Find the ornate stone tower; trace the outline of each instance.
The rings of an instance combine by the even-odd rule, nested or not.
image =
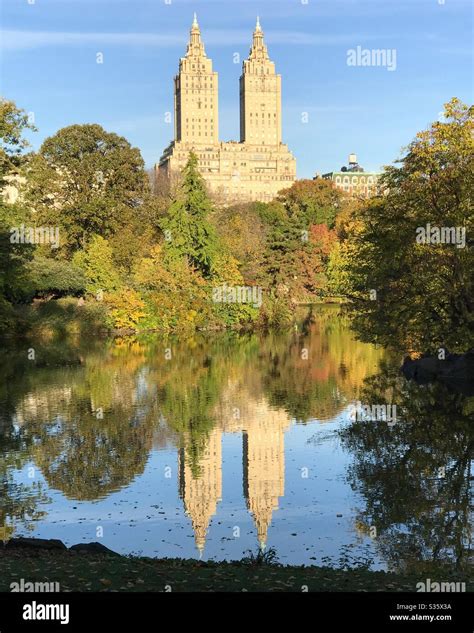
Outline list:
[[[240,80],[240,142],[254,145],[271,145],[275,146],[281,144],[281,76],[275,72],[275,64],[269,58],[267,48],[264,42],[264,36],[258,17],[253,36],[253,40],[248,59],[243,62],[243,70]]]
[[[175,78],[175,140],[203,144],[218,144],[218,79],[217,72],[212,71],[212,60],[206,56],[196,15],[195,13],[190,33],[190,39],[185,57],[180,59],[179,71]]]

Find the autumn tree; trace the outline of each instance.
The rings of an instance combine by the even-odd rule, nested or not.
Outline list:
[[[300,179],[293,183],[291,187],[280,192],[278,200],[283,203],[290,217],[301,217],[305,222],[307,226],[314,224],[326,224],[329,228],[333,227],[337,213],[343,208],[345,201],[345,196],[341,191],[337,189],[332,181],[327,180],[320,178],[314,180]]]
[[[388,167],[382,182],[388,191],[385,196],[373,200],[366,204],[359,217],[361,224],[352,231],[340,262],[341,275],[355,300],[355,327],[364,338],[420,352],[444,349],[463,351],[474,346],[474,261],[473,242],[474,216],[472,202],[474,183],[473,141],[474,109],[463,104],[457,99],[452,99],[445,107],[444,118],[418,134],[397,166]],[[455,240],[440,239],[441,229],[448,230]],[[423,232],[428,232],[430,237],[423,239]]]
[[[241,203],[230,206],[224,205],[217,208],[212,218],[222,245],[228,252],[232,256],[239,261],[239,268],[245,280],[250,283],[254,282],[258,277],[261,261],[262,253],[264,249],[268,228],[265,224],[258,210],[260,203]]]
[[[84,276],[86,280],[86,290],[92,294],[116,291],[121,285],[121,281],[113,263],[112,250],[108,242],[100,236],[94,236],[86,249],[76,252],[73,258],[73,264]]]
[[[309,242],[308,248],[300,250],[298,278],[301,280],[301,289],[312,294],[326,292],[328,291],[328,268],[330,256],[337,243],[337,239],[336,232],[332,229],[328,229],[327,224],[318,224],[310,226],[307,238]]]

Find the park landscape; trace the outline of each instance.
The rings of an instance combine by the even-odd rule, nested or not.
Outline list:
[[[417,245],[415,228],[429,223],[471,227],[472,153],[472,111],[454,98],[446,107],[446,120],[417,135],[399,165],[386,169],[383,194],[367,201],[352,200],[324,181],[298,181],[273,202],[217,207],[208,195],[192,153],[174,193],[154,190],[137,149],[96,125],[70,126],[46,141],[38,153],[29,153],[22,139],[26,116],[13,102],[2,101],[3,176],[22,174],[22,194],[15,203],[2,203],[2,445],[3,530],[7,543],[2,562],[22,560],[29,577],[45,575],[51,557],[63,561],[66,586],[76,589],[159,590],[171,567],[181,589],[210,590],[214,566],[223,565],[216,589],[227,589],[235,575],[238,590],[248,581],[246,565],[268,574],[269,583],[248,590],[296,589],[307,575],[316,590],[362,589],[415,590],[417,576],[428,573],[467,579],[470,551],[469,481],[472,445],[472,366],[472,251],[447,244]],[[284,434],[300,435],[306,447],[293,468],[299,477],[309,467],[308,483],[318,470],[306,452],[337,445],[337,476],[345,475],[359,508],[353,520],[358,542],[347,543],[339,533],[334,544],[312,558],[320,563],[291,575],[272,542],[272,513],[277,517],[284,493]],[[39,533],[42,538],[66,534],[68,544],[95,541],[96,518],[54,526],[47,518],[49,505],[90,509],[94,501],[116,498],[141,478],[135,503],[141,506],[150,477],[163,482],[167,464],[159,461],[160,450],[178,457],[178,488],[166,502],[183,504],[181,520],[171,530],[193,530],[194,545],[150,547],[138,538],[132,559],[92,550],[85,558],[64,549],[39,551],[14,539]],[[202,560],[207,534],[219,513],[224,465],[215,458],[224,434],[242,434],[249,535],[228,551],[213,544],[210,560]],[[12,243],[10,226],[60,226],[61,246]],[[302,542],[284,555],[293,565],[313,563],[303,554],[328,528],[327,518],[294,527],[303,533]],[[213,287],[262,285],[262,305],[212,301]],[[396,423],[350,415],[350,402],[395,404],[399,411]],[[428,376],[441,361],[446,349],[444,364],[465,362],[457,373]],[[127,556],[125,529],[104,543]],[[313,505],[312,493],[297,490],[297,506]],[[399,371],[405,358],[405,366],[420,364],[410,380]],[[259,463],[258,452],[268,451],[270,466]],[[31,468],[38,473],[31,480],[17,475]],[[125,500],[127,521],[133,521],[132,506]],[[92,176],[105,173],[102,186]],[[247,558],[236,553],[248,544]],[[88,557],[99,559],[86,571]],[[166,230],[180,239],[166,241]],[[146,468],[156,461],[154,476]],[[58,173],[71,176],[66,185]]]
[[[400,143],[400,151],[382,171],[374,195],[354,196],[326,177],[295,178],[282,171],[266,192],[259,175],[256,199],[217,195],[203,166],[203,152],[235,153],[236,142],[221,143],[209,124],[210,149],[175,138],[175,153],[163,154],[184,163],[172,173],[148,166],[139,148],[122,133],[97,122],[70,123],[45,136],[29,114],[31,106],[6,97],[0,99],[0,537],[1,591],[29,591],[23,583],[52,583],[62,591],[185,592],[345,592],[472,591],[472,474],[474,403],[473,106],[449,94],[437,119]],[[275,83],[258,17],[249,59],[244,61],[242,84],[252,100],[252,64],[261,63]],[[208,64],[195,14],[187,54]],[[239,151],[251,153],[256,121],[243,109],[247,130]],[[280,143],[277,154],[290,164],[293,158]]]

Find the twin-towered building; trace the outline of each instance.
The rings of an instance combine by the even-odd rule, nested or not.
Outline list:
[[[218,74],[212,69],[212,61],[206,54],[195,14],[185,57],[180,59],[179,71],[174,81],[174,139],[166,149],[156,167],[169,176],[173,172],[179,172],[185,165],[192,150],[197,155],[199,168],[211,192],[224,200],[245,201],[255,200],[268,201],[274,198],[280,190],[290,187],[296,178],[296,161],[286,145],[282,143],[281,90],[281,76],[276,74],[274,62],[270,60],[258,18],[248,59],[243,62],[243,70],[240,79],[240,142],[234,141],[225,142],[219,141],[218,124]]]

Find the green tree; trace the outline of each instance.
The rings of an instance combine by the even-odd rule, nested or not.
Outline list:
[[[18,183],[18,177],[25,160],[24,150],[28,147],[28,142],[23,136],[26,130],[36,130],[29,122],[27,115],[24,111],[17,108],[14,102],[0,98],[0,336],[13,328],[15,322],[12,304],[19,298],[25,275],[25,266],[32,255],[33,249],[30,245],[20,244],[13,244],[10,240],[11,234],[10,229],[21,224],[27,216],[27,212],[21,204],[7,204],[4,198],[4,188],[6,184]]]
[[[260,212],[263,220],[268,228],[266,244],[262,260],[262,278],[266,287],[274,288],[282,284],[289,283],[297,273],[298,269],[297,253],[301,247],[306,223],[298,222],[292,222],[288,216],[285,208],[282,203],[275,201],[269,204],[260,206]]]
[[[337,213],[344,207],[345,201],[345,194],[336,188],[332,182],[321,178],[314,180],[303,179],[295,181],[291,187],[280,192],[278,198],[285,206],[290,217],[303,216],[307,226],[314,224],[326,224],[329,228],[333,228]]]
[[[212,203],[207,193],[204,181],[198,170],[198,160],[196,155],[191,152],[187,163],[183,171],[182,180],[177,196],[171,205],[167,215],[160,224],[165,236],[165,256],[172,258],[185,258],[207,278],[211,275],[214,260],[217,250],[217,239],[215,230],[208,217],[212,209]]]
[[[310,232],[305,218],[301,215],[290,217],[285,206],[280,202],[274,201],[268,204],[260,206],[261,216],[267,227],[266,242],[262,257],[259,281],[265,289],[277,301],[278,307],[286,311],[285,306],[279,306],[280,300],[292,304],[304,291],[306,283],[304,262],[310,261],[314,250],[314,245],[310,240]],[[268,304],[271,313],[275,306]]]
[[[38,213],[38,220],[46,225],[60,226],[66,239],[61,240],[69,252],[84,248],[91,237],[97,235],[108,238],[127,226],[134,225],[139,235],[142,231],[143,217],[145,213],[143,201],[148,189],[148,181],[145,173],[143,160],[137,148],[132,148],[126,139],[116,134],[107,132],[97,124],[67,126],[44,141],[37,156],[32,159],[30,167],[28,194]]]
[[[23,164],[24,158],[24,151],[29,147],[29,143],[23,136],[26,130],[36,131],[36,129],[30,122],[26,112],[18,108],[13,101],[0,97],[0,187],[3,187],[5,183],[4,178],[9,174],[16,173],[19,167]]]
[[[36,256],[28,264],[25,268],[25,273],[26,279],[23,289],[26,297],[30,299],[37,297],[50,298],[57,298],[69,295],[78,295],[84,292],[86,284],[86,280],[82,272],[69,262],[49,258],[40,256]]]

